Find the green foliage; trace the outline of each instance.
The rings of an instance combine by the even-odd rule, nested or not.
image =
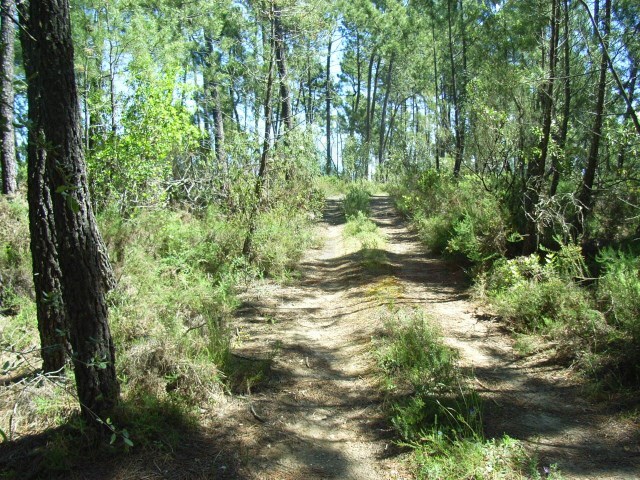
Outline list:
[[[355,215],[349,217],[343,231],[344,236],[348,239],[353,239],[356,243],[356,248],[359,250],[360,260],[364,267],[371,270],[379,270],[384,266],[387,259],[384,249],[385,240],[376,224],[372,221],[362,212],[358,211]]]
[[[640,374],[640,259],[632,255],[608,249],[602,252],[598,259],[604,269],[604,273],[598,281],[597,296],[602,309],[614,330],[611,334],[611,348],[618,359],[616,363],[624,365],[625,376],[637,382]]]
[[[433,170],[426,170],[418,175],[407,175],[400,178],[394,186],[392,191],[399,209],[414,220],[420,239],[435,253],[443,253],[464,259],[480,266],[488,265],[506,251],[507,231],[506,217],[497,198],[484,190],[482,185],[470,177],[456,181]]]
[[[412,448],[416,479],[457,479],[461,478],[498,479],[508,478],[512,479],[541,478],[536,470],[537,462],[526,453],[521,443],[508,437],[498,440],[484,440],[482,433],[482,406],[479,398],[469,387],[458,365],[458,355],[456,351],[445,345],[439,332],[420,310],[406,311],[400,310],[386,325],[384,337],[379,341],[376,356],[391,398],[391,420],[404,444]],[[560,479],[554,470],[552,478]]]
[[[295,267],[305,250],[313,244],[314,238],[311,227],[313,222],[305,210],[293,209],[285,204],[281,204],[259,215],[257,222],[257,228],[254,237],[254,261],[257,268],[271,276],[284,276]]]
[[[121,209],[128,209],[136,205],[152,205],[164,202],[167,198],[167,184],[172,178],[173,172],[183,169],[199,146],[202,134],[192,122],[189,113],[174,98],[176,86],[172,73],[167,73],[162,76],[147,78],[134,78],[129,85],[132,91],[123,110],[122,127],[123,133],[115,133],[105,142],[99,145],[87,159],[89,169],[93,200],[103,207],[111,200],[119,203]]]
[[[408,441],[414,441],[424,436],[425,431],[434,430],[452,440],[462,438],[470,438],[481,434],[481,417],[478,398],[466,387],[457,363],[458,355],[456,351],[444,344],[438,331],[424,316],[421,311],[400,311],[387,324],[385,329],[386,335],[377,352],[378,363],[384,374],[388,389],[392,391],[408,392],[408,396],[395,401],[392,407],[392,422],[402,437]]]
[[[19,196],[10,200],[4,196],[0,196],[0,261],[0,329],[3,343],[13,349],[24,350],[38,343],[38,334],[35,321],[36,312],[33,294],[32,265],[30,250],[30,237],[28,225],[28,210],[26,202]],[[15,359],[11,358],[9,362],[14,366],[13,370],[24,364],[24,360],[14,364]],[[0,355],[3,364],[7,359]]]
[[[0,223],[2,227],[0,231],[0,310],[11,308],[11,299],[18,295],[25,295],[31,292],[32,286],[31,271],[30,238],[28,224],[28,207],[25,201],[19,197],[10,200],[5,196],[0,196]]]
[[[484,279],[483,287],[497,314],[510,323],[517,331],[527,333],[536,332],[561,343],[562,347],[558,348],[558,355],[573,359],[583,356],[586,352],[599,353],[604,349],[610,329],[601,312],[597,310],[590,292],[579,285],[575,279],[584,278],[585,267],[580,248],[572,244],[562,246],[558,252],[547,252],[541,264],[537,254],[508,260],[502,259],[494,264],[492,269]],[[527,346],[520,346],[522,351],[533,350]]]
[[[364,214],[365,216],[369,214],[370,208],[370,197],[371,195],[365,183],[359,183],[355,184],[350,184],[343,202],[343,209],[347,217],[354,216],[360,213]]]

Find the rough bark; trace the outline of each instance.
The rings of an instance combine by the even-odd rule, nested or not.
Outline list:
[[[29,132],[28,147],[28,190],[30,241],[33,269],[33,276],[37,314],[37,321],[41,344],[42,369],[45,373],[57,371],[64,367],[68,350],[68,330],[62,296],[61,277],[56,244],[56,237],[51,194],[45,174],[47,153],[37,139],[43,138],[43,131],[31,128]],[[29,109],[29,118],[38,118],[37,107],[37,98],[30,87],[28,91]],[[26,69],[28,75],[34,73]]]
[[[211,88],[212,110],[214,127],[215,149],[216,159],[220,169],[226,169],[226,162],[225,141],[223,119],[221,102],[218,82],[214,80],[211,84]]]
[[[359,108],[361,96],[361,76],[362,64],[360,48],[360,36],[358,31],[356,31],[356,53],[357,73],[356,86],[355,99],[353,108],[353,112],[350,119],[350,125],[349,134],[353,135],[355,131],[356,121],[358,117]]]
[[[109,329],[107,306],[105,296],[114,283],[104,244],[98,231],[89,199],[86,170],[82,148],[82,134],[74,68],[68,0],[42,0],[29,2],[26,28],[27,34],[22,36],[27,54],[30,101],[36,104],[30,110],[31,145],[30,153],[41,149],[45,156],[44,182],[50,190],[54,226],[63,303],[70,332],[70,340],[78,394],[83,416],[90,421],[108,414],[119,400],[119,386],[115,371],[115,352]],[[37,158],[29,159],[37,164]]]
[[[375,61],[376,54],[375,47],[371,54],[368,67],[367,86],[366,106],[365,129],[364,141],[367,152],[367,158],[364,159],[365,165],[365,170],[364,172],[365,178],[368,178],[369,170],[368,148],[370,140],[371,124],[371,112],[372,104],[371,88],[373,72],[373,68]]]
[[[563,0],[563,23],[564,59],[563,63],[564,71],[563,88],[564,94],[562,120],[558,137],[558,149],[564,154],[566,145],[571,107],[570,48],[569,25],[569,7],[568,0]],[[559,153],[555,152],[552,158],[552,169],[553,175],[549,193],[550,197],[556,194],[560,178],[560,174]]]
[[[449,53],[451,70],[451,89],[454,112],[455,153],[453,174],[457,177],[460,171],[463,157],[463,146],[464,142],[461,124],[461,111],[458,90],[456,70],[456,66],[454,56],[454,50],[452,34],[452,25],[451,0],[447,0]]]
[[[1,0],[0,23],[1,23],[0,40],[0,137],[1,144],[0,160],[2,175],[2,194],[14,195],[17,190],[17,170],[15,146],[14,119],[14,90],[13,86],[14,68],[14,49],[15,33],[14,20],[16,7],[15,0]]]
[[[71,351],[68,342],[68,329],[62,296],[61,278],[56,243],[56,235],[51,194],[45,171],[47,151],[43,146],[44,133],[39,123],[32,123],[28,133],[27,194],[29,209],[30,246],[32,258],[33,277],[36,305],[36,314],[41,346],[42,368],[45,373],[59,371],[65,366],[67,353]],[[27,96],[29,109],[28,116],[31,120],[41,118],[39,92],[34,88],[33,83],[28,81]],[[31,44],[26,29],[21,29],[21,42],[23,46],[24,65],[27,80],[38,74],[33,69],[33,63],[30,57],[31,48],[25,48]],[[28,15],[26,4],[20,4],[21,18],[26,19]]]
[[[205,107],[204,117],[206,130],[209,131],[211,122],[210,117],[213,121],[213,136],[215,153],[217,166],[220,170],[225,171],[225,179],[226,177],[226,157],[224,127],[221,102],[219,88],[219,83],[216,77],[214,56],[214,41],[209,35],[205,35],[205,44],[206,52],[203,61],[205,67],[203,72],[205,92]]]
[[[279,7],[275,7],[274,12],[273,19],[276,61],[280,84],[279,93],[280,91],[280,104],[281,102],[280,114],[285,128],[284,132],[285,138],[285,145],[287,141],[286,134],[293,128],[292,117],[291,99],[290,90],[288,82],[289,81],[287,69],[285,38],[285,34],[281,19],[282,13]]]
[[[389,64],[385,80],[385,87],[386,85],[385,95],[383,101],[380,126],[379,139],[378,163],[381,167],[384,163],[385,142],[386,126],[386,117],[389,98],[391,90],[392,72],[395,54],[392,54]]]
[[[611,15],[611,0],[605,0],[605,6],[603,31],[604,33],[604,41],[601,47],[602,52],[598,83],[597,85],[594,121],[591,131],[592,133],[589,152],[580,190],[577,197],[578,202],[582,209],[581,214],[577,215],[573,222],[578,235],[583,234],[586,221],[593,206],[593,190],[598,164],[600,142],[601,142],[606,86],[606,76],[608,63],[606,51],[608,47],[608,37]]]
[[[263,146],[258,174],[254,188],[254,201],[249,218],[249,228],[243,244],[243,256],[250,257],[253,253],[253,238],[256,228],[256,218],[261,203],[263,188],[267,173],[267,164],[271,141],[270,134],[272,127],[272,112],[271,101],[273,86],[274,42],[274,30],[272,22],[271,29],[271,54],[269,63],[264,104],[265,124],[265,128]]]
[[[432,29],[433,60],[434,70],[435,105],[435,116],[436,120],[435,125],[435,156],[436,170],[440,170],[440,165],[441,147],[439,127],[438,123],[441,117],[440,114],[439,97],[438,74],[436,43],[435,30],[435,23],[432,19],[431,25]],[[425,111],[425,116],[427,115]]]
[[[525,188],[524,202],[525,216],[525,238],[523,246],[523,255],[532,254],[537,248],[538,244],[536,223],[534,219],[534,211],[540,198],[550,140],[553,104],[553,95],[558,37],[557,30],[557,0],[551,0],[551,12],[549,48],[548,76],[541,88],[539,97],[542,108],[542,136],[539,147],[539,154],[532,159],[529,165],[527,173],[527,184]]]
[[[632,62],[632,66],[630,70],[630,76],[628,84],[628,96],[631,102],[633,102],[635,98],[635,90],[637,79],[638,71],[638,67]],[[626,151],[629,146],[629,142],[625,141],[619,152],[617,163],[617,166],[620,170],[624,168],[625,161]],[[628,106],[624,116],[626,122],[631,117],[632,109]],[[633,58],[629,61],[633,62]]]
[[[332,167],[331,142],[331,74],[330,70],[331,62],[332,40],[330,35],[328,43],[326,62],[326,113],[326,140],[327,144],[326,151],[326,158],[325,173],[330,176]]]

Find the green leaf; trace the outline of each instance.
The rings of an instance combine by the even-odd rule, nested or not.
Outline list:
[[[124,436],[123,440],[126,445],[133,448],[134,444],[129,438],[125,437]]]
[[[116,432],[115,434],[114,432],[111,436],[110,441],[110,445],[113,445],[115,442],[117,438]]]

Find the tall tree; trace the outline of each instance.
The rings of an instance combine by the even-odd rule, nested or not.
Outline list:
[[[581,214],[577,215],[574,221],[574,225],[579,235],[583,233],[586,220],[593,206],[594,197],[593,190],[598,165],[600,144],[601,143],[605,103],[606,81],[608,62],[607,52],[609,41],[609,35],[611,19],[611,0],[605,0],[605,10],[602,28],[603,36],[604,40],[601,45],[601,57],[598,81],[596,88],[596,96],[595,113],[593,118],[593,122],[590,146],[581,186],[577,198],[582,210]],[[601,35],[598,31],[597,23],[594,23],[594,30],[596,35]],[[595,5],[598,12],[599,1],[596,0]],[[599,17],[596,13],[595,18]]]
[[[262,201],[263,189],[267,174],[267,165],[271,143],[270,137],[272,126],[272,108],[271,101],[274,77],[274,52],[276,48],[274,30],[275,30],[273,20],[269,23],[271,28],[270,39],[269,58],[264,103],[265,127],[261,158],[259,169],[254,188],[254,201],[250,212],[249,221],[249,228],[243,244],[243,255],[250,256],[253,254],[253,237],[257,228],[256,219],[259,208]],[[271,3],[270,18],[274,15],[273,6]]]
[[[0,21],[0,130],[0,161],[2,173],[2,194],[13,195],[17,189],[17,170],[15,146],[14,117],[14,89],[13,85],[14,69],[15,15],[16,11],[15,0],[1,0]]]
[[[273,30],[276,60],[277,68],[280,81],[280,115],[285,127],[285,144],[287,141],[286,135],[293,127],[291,98],[287,65],[285,31],[282,22],[282,8],[274,1],[273,14],[272,18],[273,24]]]
[[[332,41],[332,32],[330,32],[328,41],[326,61],[325,81],[326,97],[326,159],[325,172],[328,176],[331,172],[332,168],[331,137],[331,63]]]
[[[26,62],[25,68],[28,82],[29,120],[30,124],[29,153],[39,152],[45,157],[43,178],[49,189],[52,209],[47,214],[54,231],[60,274],[61,293],[68,325],[78,395],[83,416],[89,421],[105,416],[119,401],[119,387],[115,370],[115,351],[109,328],[106,294],[114,285],[114,278],[90,203],[82,144],[82,133],[74,67],[74,56],[68,0],[33,0],[25,11],[24,25],[27,34],[21,36]],[[39,158],[29,158],[30,163],[38,164]],[[39,204],[31,204],[30,208],[37,209]]]
[[[527,182],[524,201],[524,206],[526,218],[526,234],[523,246],[523,254],[533,253],[537,247],[537,226],[534,217],[534,211],[539,201],[551,136],[551,129],[554,94],[555,73],[558,39],[558,24],[557,20],[558,16],[557,0],[551,0],[550,27],[548,55],[548,70],[546,78],[539,91],[540,103],[542,107],[542,134],[537,155],[534,156],[529,165],[527,175]]]

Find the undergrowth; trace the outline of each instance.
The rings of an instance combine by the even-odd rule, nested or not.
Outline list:
[[[540,473],[535,459],[526,453],[521,443],[506,436],[500,439],[484,439],[482,427],[482,401],[470,387],[458,364],[458,353],[453,349],[445,345],[439,332],[421,310],[390,310],[382,338],[377,341],[376,358],[388,396],[390,420],[398,435],[398,442],[413,449],[413,464],[417,479],[506,479],[545,478],[561,478],[554,469]]]
[[[518,351],[524,355],[546,350],[551,351],[556,360],[577,367],[596,385],[609,389],[637,389],[640,384],[640,276],[638,256],[612,249],[602,250],[597,258],[599,278],[593,278],[581,248],[566,236],[566,223],[558,224],[556,216],[546,217],[542,244],[538,253],[528,256],[517,256],[523,238],[516,232],[521,229],[517,213],[521,207],[514,207],[509,193],[492,184],[488,185],[471,176],[455,179],[432,170],[401,176],[391,190],[399,209],[411,219],[421,239],[430,250],[461,262],[475,282],[475,290],[479,299],[486,302],[491,310],[505,321],[518,335]]]
[[[347,217],[347,222],[343,231],[345,238],[353,243],[359,257],[360,262],[366,269],[376,271],[382,269],[386,263],[387,258],[384,248],[385,244],[385,240],[378,227],[375,223],[368,218],[364,212],[358,211],[355,215]]]
[[[346,217],[348,218],[361,214],[365,216],[368,216],[370,212],[370,200],[371,194],[369,189],[365,183],[357,183],[349,186],[343,201],[343,209]]]
[[[117,371],[121,386],[122,405],[110,420],[116,437],[111,448],[129,449],[166,447],[171,450],[175,444],[171,437],[186,433],[178,431],[198,421],[200,407],[218,402],[224,389],[235,390],[238,382],[248,389],[265,368],[250,376],[230,353],[232,336],[231,314],[238,305],[237,292],[255,278],[266,276],[287,278],[304,250],[313,242],[312,217],[307,211],[276,203],[260,213],[254,238],[255,254],[251,265],[241,254],[247,227],[242,215],[226,212],[214,206],[205,209],[157,208],[133,210],[123,217],[119,208],[107,208],[98,215],[100,230],[107,245],[118,283],[108,298],[110,326],[116,348]],[[14,442],[29,434],[52,431],[48,439],[52,471],[63,470],[80,461],[73,453],[83,451],[73,440],[85,430],[79,419],[72,370],[48,378],[36,373],[41,363],[31,276],[27,206],[19,197],[10,202],[0,197],[0,224],[11,226],[0,230],[0,360],[2,377],[16,380],[0,387],[0,436]]]

